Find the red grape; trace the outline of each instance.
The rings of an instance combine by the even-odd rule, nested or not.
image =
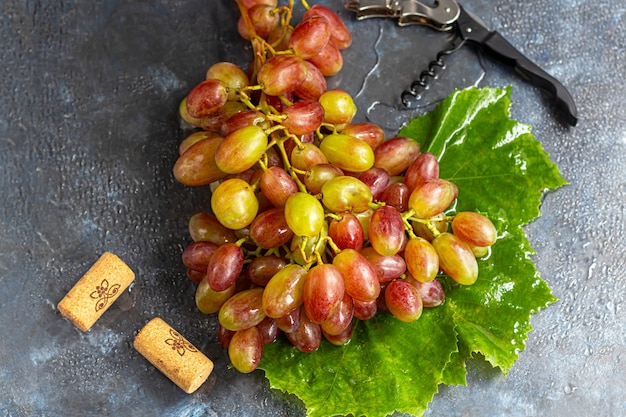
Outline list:
[[[192,89],[188,94],[186,98],[186,109],[189,115],[195,118],[200,118],[208,116],[215,112],[227,102],[228,96],[228,90],[226,86],[222,81],[214,79],[210,79],[201,82]]]
[[[218,319],[220,324],[227,329],[235,331],[253,327],[260,323],[266,316],[262,306],[262,302],[263,288],[253,288],[239,292],[234,295],[223,304],[219,311]]]
[[[392,176],[399,175],[407,169],[420,154],[420,146],[418,141],[405,137],[396,137],[386,141],[377,148],[375,152],[375,160],[374,167],[383,168]]]
[[[215,156],[218,148],[224,139],[220,137],[212,137],[200,141],[190,146],[177,160],[173,169],[174,177],[181,183],[188,186],[197,186],[206,185],[222,179],[228,174],[220,170],[215,161]]]
[[[320,127],[324,119],[324,109],[317,101],[309,100],[304,100],[296,102],[292,105],[285,108],[283,114],[287,117],[281,122],[293,135],[302,135],[314,132],[314,131]]]
[[[303,303],[304,285],[307,272],[302,266],[295,264],[289,264],[277,272],[268,282],[263,293],[262,303],[265,313],[270,317],[278,319],[287,315]]]
[[[312,15],[309,17],[305,18],[296,25],[290,38],[289,45],[297,55],[304,59],[309,59],[319,54],[329,41],[331,36],[330,24],[327,18],[321,15]]]
[[[374,268],[364,256],[354,249],[344,249],[334,257],[333,264],[340,272],[344,279],[345,291],[348,295],[357,300],[364,302],[373,301],[379,296],[380,290],[380,285],[377,274]]]
[[[476,259],[469,245],[453,234],[445,232],[441,234],[433,240],[432,244],[438,254],[440,267],[447,275],[460,284],[465,285],[470,285],[474,283],[478,276],[478,267]]]
[[[456,197],[457,191],[456,186],[452,183],[443,179],[434,179],[419,184],[412,192],[409,199],[409,208],[414,211],[415,217],[423,219],[430,218],[442,212],[451,205]]]
[[[328,234],[335,244],[340,249],[352,249],[359,251],[362,249],[364,241],[364,232],[361,224],[356,216],[347,212],[345,212],[341,214],[340,213],[341,219],[331,219],[329,226]]]
[[[263,349],[263,339],[259,330],[255,327],[249,328],[237,331],[233,335],[228,346],[228,352],[230,360],[234,367],[240,372],[245,373],[249,373],[255,370],[258,366],[261,360]]]
[[[286,336],[295,348],[302,352],[309,353],[318,349],[321,343],[322,333],[320,325],[312,321],[307,315],[305,311],[301,311],[299,323],[297,328],[293,332],[285,333]]]
[[[242,249],[234,243],[226,243],[215,250],[212,255],[207,266],[207,279],[210,286],[214,291],[223,291],[233,285],[243,270],[244,255]]]
[[[408,270],[415,279],[420,282],[428,282],[433,280],[436,276],[439,270],[439,259],[436,250],[427,240],[417,237],[409,240],[405,248],[404,257]]]
[[[408,322],[416,321],[421,315],[423,307],[421,298],[416,288],[409,283],[403,280],[396,280],[389,283],[385,290],[385,303],[390,312],[401,321]]]
[[[266,286],[270,279],[277,273],[287,265],[286,260],[281,257],[274,255],[267,255],[254,258],[244,269],[245,277],[256,286]]]
[[[373,211],[370,221],[368,236],[370,243],[375,250],[380,254],[384,256],[391,256],[399,252],[403,244],[405,233],[404,223],[400,212],[392,206],[383,206]]]
[[[307,316],[314,322],[319,324],[327,320],[338,306],[344,295],[345,291],[344,279],[339,269],[331,264],[318,264],[309,270],[306,277],[304,285],[304,305]]]
[[[307,67],[302,59],[294,55],[284,54],[286,55],[277,55],[267,60],[261,67],[257,75],[257,80],[262,87],[265,94],[272,96],[279,96],[293,92],[296,88],[300,86],[306,77],[307,71]]]
[[[454,234],[467,243],[474,246],[481,247],[488,247],[494,244],[497,239],[497,233],[494,225],[488,218],[478,213],[472,212],[460,212],[455,215],[451,224]]]
[[[276,207],[281,208],[285,206],[287,199],[298,191],[298,186],[291,176],[283,169],[279,167],[271,167],[263,172],[259,184],[260,188],[263,193],[272,203]]]

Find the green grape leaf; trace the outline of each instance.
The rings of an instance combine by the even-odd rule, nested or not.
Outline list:
[[[344,415],[383,416],[397,411],[421,416],[442,384],[461,385],[466,383],[466,361],[477,352],[505,374],[512,367],[528,336],[531,316],[556,300],[545,281],[541,278],[530,257],[534,253],[522,227],[540,215],[539,206],[545,192],[567,184],[531,132],[530,127],[510,119],[510,88],[471,88],[455,92],[429,113],[411,120],[398,134],[418,140],[423,150],[435,154],[440,160],[440,176],[457,184],[459,191],[455,211],[479,211],[492,219],[500,236],[487,258],[479,261],[480,274],[477,282],[470,286],[461,286],[442,276],[447,296],[445,304],[433,309],[426,309],[418,322],[407,324],[381,313],[369,321],[355,323],[352,340],[346,346],[338,347],[323,341],[319,350],[308,354],[300,353],[283,340],[266,346],[260,368],[264,370],[272,388],[296,395],[306,406],[308,415],[314,417]]]

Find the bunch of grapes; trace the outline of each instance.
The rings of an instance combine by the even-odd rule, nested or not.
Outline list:
[[[189,220],[189,232],[193,242],[185,248],[182,256],[189,278],[197,284],[195,299],[200,312],[219,315],[218,340],[227,351],[234,368],[249,373],[259,365],[264,345],[273,342],[282,333],[301,352],[315,352],[323,338],[338,346],[350,341],[354,320],[368,320],[378,313],[391,314],[405,323],[419,319],[423,309],[442,305],[446,296],[438,277],[443,273],[462,285],[474,284],[478,276],[477,258],[485,256],[496,240],[496,228],[485,216],[472,212],[452,213],[458,190],[454,183],[439,177],[439,162],[432,153],[421,152],[419,142],[402,136],[386,140],[383,130],[373,123],[351,123],[357,110],[349,93],[339,89],[327,90],[325,77],[342,69],[341,50],[351,45],[350,31],[335,12],[323,6],[302,3],[306,10],[301,21],[292,26],[293,1],[279,7],[276,0],[236,0],[241,13],[238,32],[253,44],[254,59],[248,71],[225,61],[210,66],[204,80],[192,89],[180,105],[181,118],[198,129],[181,142],[173,174],[181,183],[191,186],[211,185],[211,212],[198,213]]]

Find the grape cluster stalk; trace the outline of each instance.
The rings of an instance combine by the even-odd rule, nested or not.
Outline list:
[[[250,373],[259,365],[265,344],[274,342],[281,334],[300,352],[314,352],[325,339],[338,347],[350,341],[355,320],[369,320],[377,314],[391,314],[405,323],[419,319],[424,308],[435,308],[446,300],[441,278],[445,274],[461,285],[470,285],[478,279],[478,259],[488,254],[498,235],[490,219],[476,212],[455,212],[457,185],[439,176],[439,162],[433,153],[421,152],[419,142],[405,137],[386,138],[382,128],[369,122],[351,123],[357,110],[350,94],[340,89],[327,89],[326,78],[342,70],[342,51],[353,42],[349,29],[337,14],[327,7],[299,2],[306,9],[300,22],[293,23],[294,0],[279,7],[277,0],[236,0],[241,16],[238,23],[239,34],[252,43],[254,57],[247,71],[229,62],[217,62],[206,71],[206,79],[190,90],[179,106],[180,118],[196,129],[179,144],[180,155],[173,168],[175,178],[186,186],[211,186],[211,210],[194,214],[189,220],[190,243],[181,254],[188,276],[196,285],[195,302],[202,313],[218,315],[218,341],[228,352],[232,365],[241,372]]]

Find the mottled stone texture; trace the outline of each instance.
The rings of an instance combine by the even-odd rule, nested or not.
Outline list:
[[[0,5],[0,387],[0,414],[10,416],[305,416],[305,410],[296,399],[271,391],[262,374],[242,375],[227,367],[228,358],[215,339],[216,322],[198,312],[179,256],[187,241],[186,222],[193,213],[210,208],[208,189],[186,189],[174,181],[171,171],[182,135],[176,113],[178,103],[211,63],[224,60],[247,64],[250,51],[236,33],[237,13],[231,0],[76,1],[3,0]],[[609,0],[468,0],[463,4],[567,86],[578,104],[580,123],[571,129],[556,116],[548,96],[525,82],[511,70],[467,47],[449,58],[446,69],[427,91],[417,112],[397,111],[399,95],[447,43],[447,35],[424,27],[399,28],[388,20],[348,21],[355,34],[355,43],[345,54],[345,70],[330,82],[355,94],[360,118],[379,122],[391,134],[412,115],[426,110],[452,90],[474,84],[482,86],[512,86],[513,117],[533,126],[533,131],[571,184],[545,197],[542,217],[526,228],[537,253],[533,258],[560,301],[533,319],[534,330],[518,362],[506,378],[480,361],[470,363],[469,387],[441,388],[427,416],[617,416],[626,414],[625,240],[626,146],[625,66],[626,56],[626,5]],[[132,349],[132,339],[146,319],[161,315],[215,361],[215,371],[198,392],[187,396]],[[82,333],[62,318],[54,306],[104,250],[118,254],[136,272],[137,280],[88,333]],[[321,1],[341,11],[340,0]]]

